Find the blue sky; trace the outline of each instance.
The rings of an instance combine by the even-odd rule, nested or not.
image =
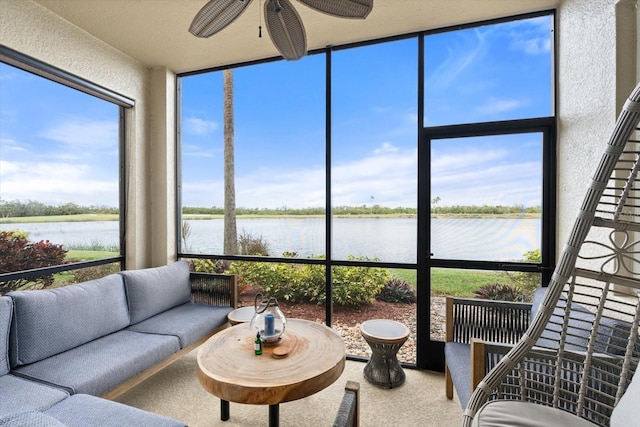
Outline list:
[[[5,200],[35,200],[53,204],[73,202],[82,205],[117,205],[117,107],[0,63],[0,199]],[[350,205],[416,206],[417,188],[417,39],[407,39],[332,53],[332,202],[335,206]],[[236,181],[237,207],[324,207],[325,193],[325,56],[313,55],[291,62],[281,61],[236,69],[234,75]],[[433,35],[426,38],[425,103],[424,122],[427,126],[545,116],[551,115],[550,17],[534,19]],[[539,134],[509,137],[440,141],[432,147],[432,194],[441,198],[440,205],[467,204],[540,204],[541,144]],[[223,206],[222,166],[223,142],[222,93],[222,72],[185,77],[182,83],[183,204],[190,206]]]
[[[24,202],[31,200],[54,205],[68,203],[83,205],[118,206],[118,107],[88,95],[4,64],[0,63],[0,199],[7,201],[19,200]]]

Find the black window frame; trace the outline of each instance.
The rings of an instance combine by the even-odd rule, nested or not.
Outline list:
[[[0,273],[0,282],[22,279],[29,279],[91,267],[115,263],[119,263],[121,270],[126,268],[125,264],[126,254],[126,216],[127,208],[126,191],[128,179],[125,173],[126,155],[126,111],[135,106],[135,101],[118,93],[71,73],[0,44],[0,61],[19,69],[98,98],[118,106],[119,144],[119,239],[120,255],[97,260],[77,262],[41,268],[5,273]]]
[[[325,260],[311,259],[214,254],[195,254],[182,251],[180,232],[182,220],[181,177],[181,78],[193,75],[281,60],[277,57],[181,73],[176,76],[177,157],[176,170],[177,181],[176,202],[176,250],[178,258],[298,264],[319,264],[325,266],[327,301],[332,301],[332,284],[331,271],[333,266],[374,267],[415,270],[417,275],[417,361],[416,365],[403,363],[407,367],[444,371],[444,342],[430,341],[430,294],[429,275],[430,267],[435,267],[541,273],[543,287],[547,284],[555,267],[556,251],[555,235],[556,231],[556,109],[557,62],[556,49],[557,37],[555,31],[557,12],[553,9],[436,29],[421,31],[395,36],[313,50],[307,55],[326,54],[326,170],[326,198],[325,227],[326,239]],[[418,38],[418,93],[416,97],[418,120],[418,166],[425,161],[424,141],[433,138],[498,135],[535,132],[543,134],[543,198],[541,263],[511,263],[487,261],[442,260],[430,260],[428,222],[420,221],[421,215],[430,215],[430,199],[428,194],[420,194],[420,182],[428,178],[429,170],[418,168],[418,238],[416,243],[417,259],[415,263],[401,263],[347,260],[334,260],[330,257],[332,252],[331,169],[331,86],[332,82],[331,61],[331,52],[399,40],[409,38]],[[552,115],[548,117],[522,119],[481,123],[459,124],[424,128],[424,38],[428,35],[532,18],[550,15],[552,22],[552,79],[551,83]],[[332,304],[326,304],[325,324],[332,325]],[[349,355],[348,359],[359,360],[364,358]]]

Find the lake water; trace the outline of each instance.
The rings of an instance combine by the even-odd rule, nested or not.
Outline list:
[[[431,219],[431,251],[435,258],[502,261],[521,260],[525,252],[540,248],[541,232],[539,219],[439,219]],[[333,259],[345,259],[350,255],[377,258],[381,261],[416,263],[417,220],[413,218],[335,218],[333,222]],[[267,242],[271,256],[280,256],[284,251],[297,252],[300,258],[325,254],[325,224],[323,218],[270,218],[266,219],[238,219],[237,228],[239,234],[246,233],[254,236],[261,236]],[[0,224],[0,230],[19,229],[29,232],[31,241],[47,240],[67,246],[89,245],[118,246],[118,221],[94,221],[14,224]],[[221,253],[223,242],[223,219],[208,220],[189,220],[191,233],[187,240],[188,253]]]

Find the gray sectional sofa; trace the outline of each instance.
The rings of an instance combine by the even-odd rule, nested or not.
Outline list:
[[[110,400],[195,348],[216,332],[227,326],[227,315],[235,306],[237,299],[235,278],[230,276],[190,273],[187,261],[179,261],[163,267],[125,271],[99,279],[56,289],[12,292],[0,298],[0,426],[40,425],[45,426],[184,426],[181,422],[126,406]]]

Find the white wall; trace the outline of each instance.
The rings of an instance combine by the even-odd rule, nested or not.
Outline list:
[[[0,0],[0,43],[10,48],[88,80],[134,100],[136,106],[127,112],[127,138],[129,143],[126,154],[128,162],[127,169],[130,173],[130,193],[128,197],[129,214],[127,220],[127,268],[136,268],[151,265],[150,221],[149,206],[152,199],[149,189],[150,170],[146,154],[149,130],[147,111],[150,71],[139,62],[125,55],[66,21],[30,0]]]
[[[591,178],[615,123],[621,99],[627,97],[638,75],[636,69],[637,43],[636,20],[633,13],[637,2],[633,0],[564,0],[558,11],[558,109],[557,113],[558,121],[558,218],[557,247],[559,254],[569,234]],[[625,55],[633,60],[620,60]],[[616,33],[625,39],[617,40]]]
[[[151,234],[151,266],[165,265],[168,261],[176,260],[176,174],[175,161],[176,157],[175,146],[176,125],[175,102],[175,86],[176,78],[175,73],[163,67],[151,69],[150,100],[150,123],[148,160],[151,170],[150,190]]]

